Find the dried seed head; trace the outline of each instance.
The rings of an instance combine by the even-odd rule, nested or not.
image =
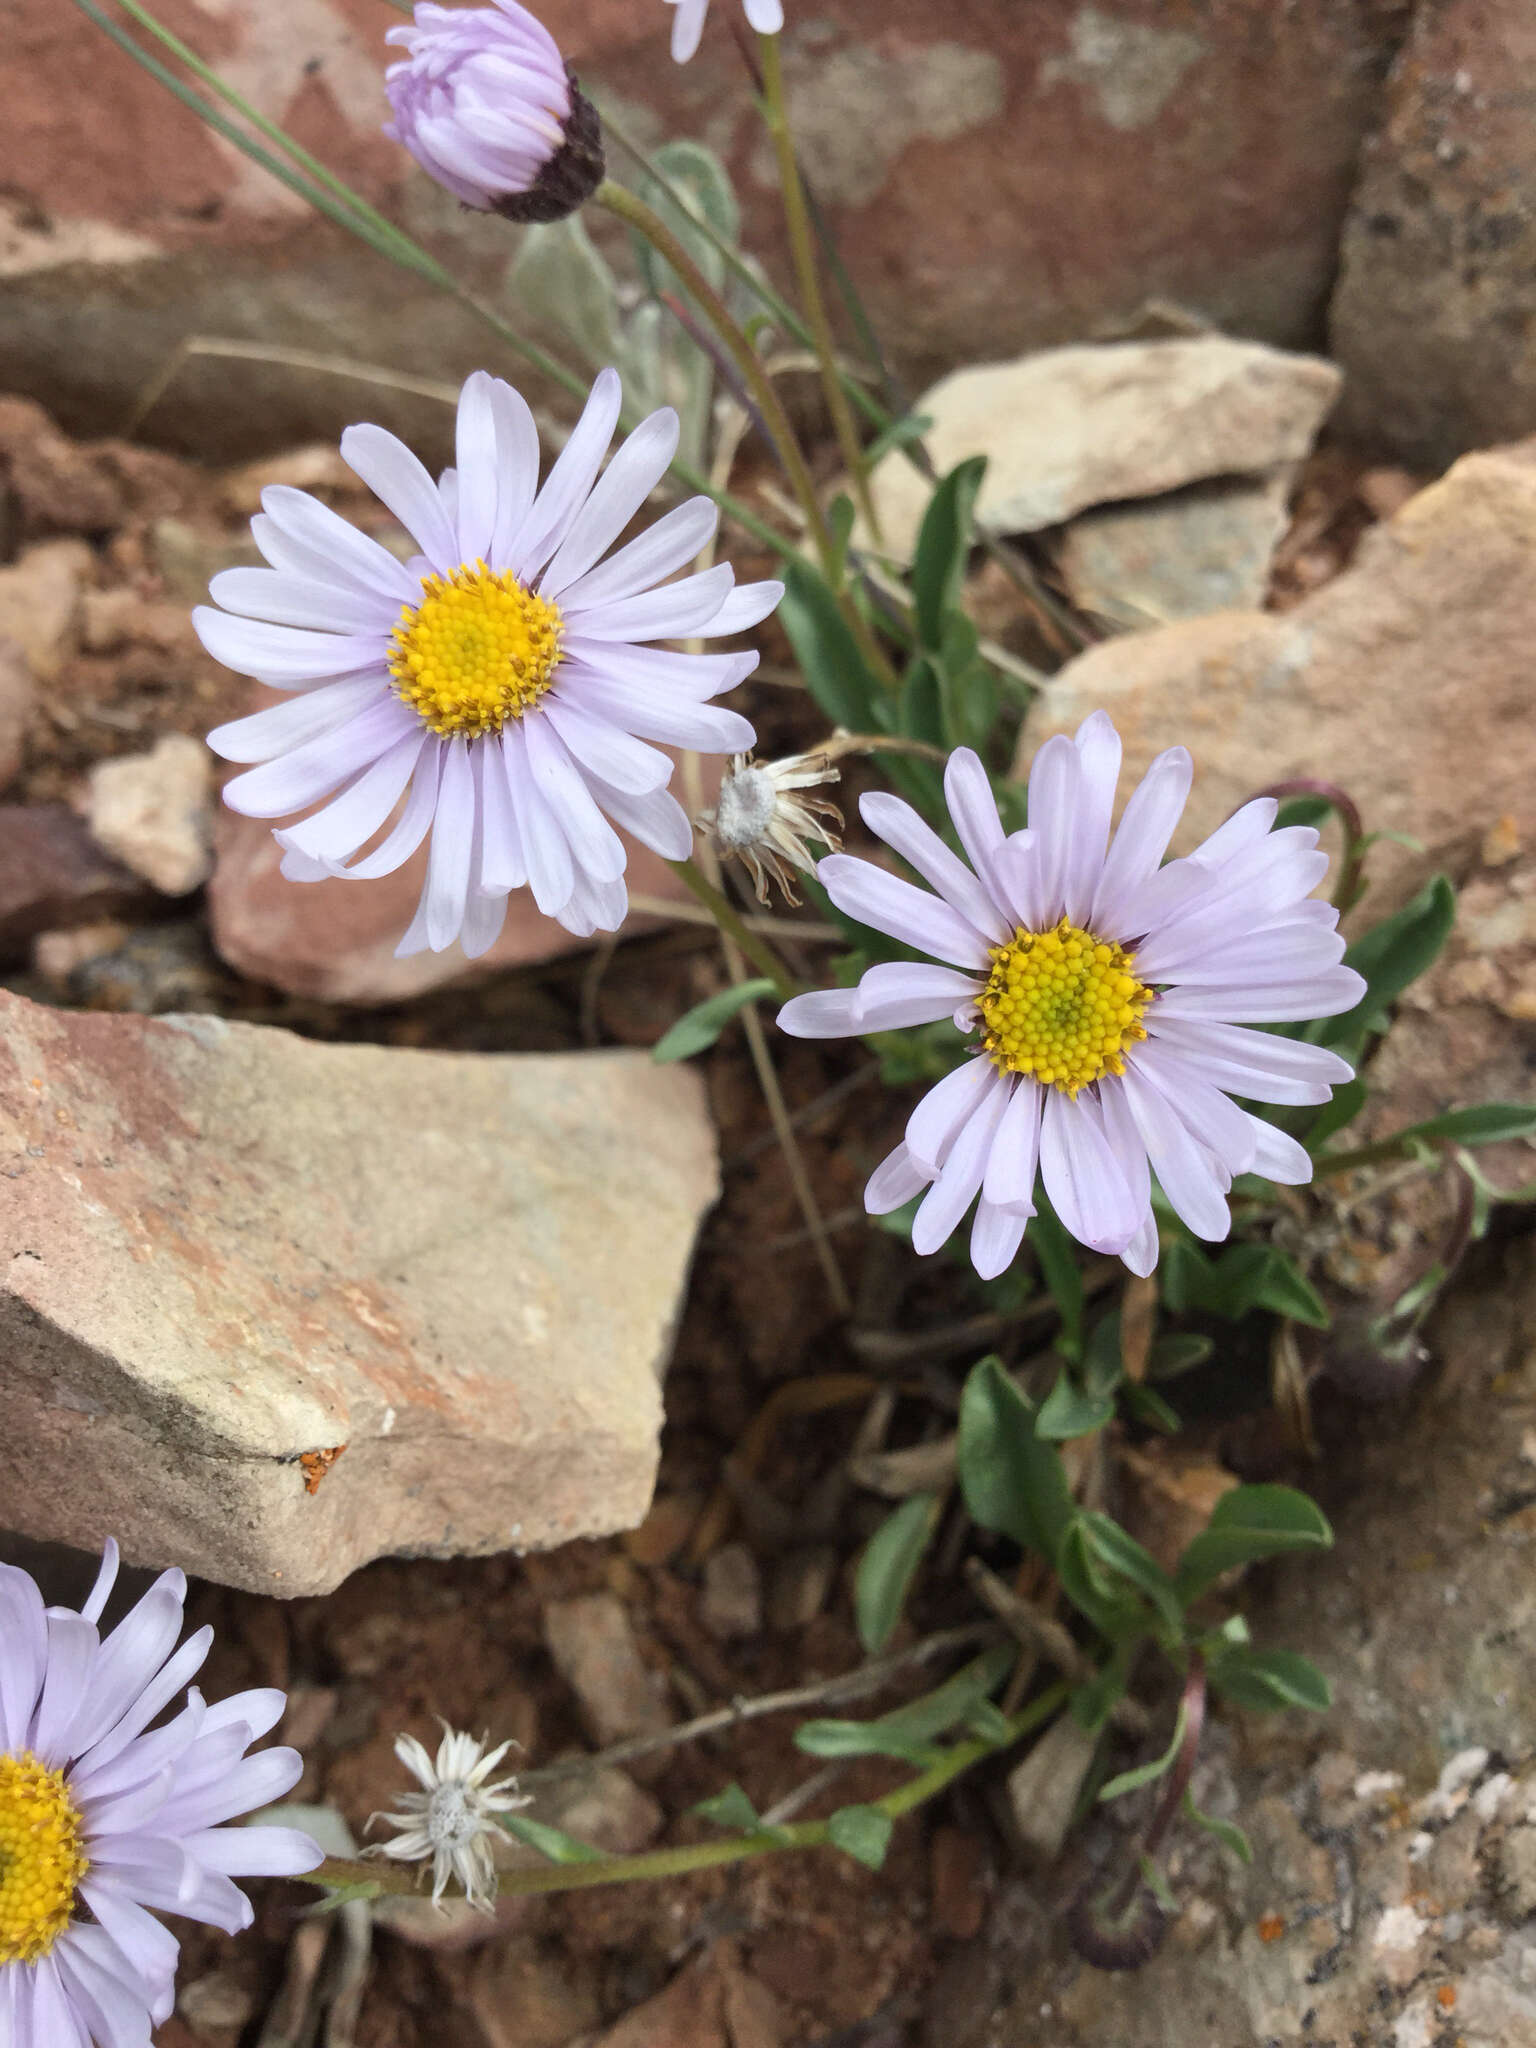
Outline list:
[[[734,756],[714,807],[699,814],[698,825],[707,831],[720,858],[740,858],[749,870],[759,903],[768,903],[770,877],[790,906],[800,903],[792,881],[794,869],[812,873],[817,862],[808,842],[816,841],[830,853],[839,850],[842,813],[832,801],[799,793],[839,779],[840,772],[823,753],[792,756],[775,763],[754,763],[749,756]]]

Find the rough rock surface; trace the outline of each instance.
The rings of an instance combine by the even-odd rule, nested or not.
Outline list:
[[[1057,562],[1074,601],[1084,609],[1135,627],[1261,604],[1266,594],[1274,549],[1286,530],[1291,468],[1287,464],[1257,483],[1246,479],[1198,484],[1145,501],[1110,505],[1078,515],[1063,534]]]
[[[1189,1827],[1175,1835],[1169,1871],[1180,1907],[1161,1952],[1141,1970],[1109,1975],[1077,1960],[1034,1896],[1009,1886],[995,1905],[989,1942],[966,1953],[969,1980],[1008,1986],[986,1998],[973,2029],[938,2035],[951,2048],[1010,2048],[1029,2040],[1066,2048],[1531,2048],[1536,2030],[1536,1700],[1529,1651],[1536,1620],[1532,1494],[1536,1462],[1536,1283],[1526,1242],[1517,1240],[1453,1295],[1430,1329],[1441,1375],[1412,1413],[1375,1411],[1370,1430],[1354,1432],[1347,1474],[1333,1459],[1335,1550],[1277,1570],[1277,1594],[1247,1611],[1261,1639],[1305,1652],[1329,1673],[1336,1701],[1329,1715],[1221,1716],[1191,1788],[1200,1807],[1242,1825],[1256,1852],[1247,1868]],[[1061,1876],[1044,1894],[1058,1898],[1073,1879]],[[1097,1849],[1117,1831],[1101,1822]]]
[[[1536,366],[1529,339],[1536,312],[1536,155],[1531,146],[1531,106],[1536,93],[1536,20],[1526,0],[1442,0],[1414,10],[1413,27],[1388,83],[1386,120],[1368,143],[1342,242],[1341,272],[1331,312],[1332,347],[1347,374],[1341,425],[1353,435],[1425,468],[1438,468],[1469,448],[1536,431]]]
[[[33,712],[35,692],[32,674],[17,642],[0,637],[0,792],[11,781],[21,764],[24,740]]]
[[[185,734],[166,734],[149,753],[105,760],[94,765],[89,778],[90,830],[100,845],[164,894],[177,897],[192,892],[206,880],[212,868],[211,828],[213,761],[205,745]]]
[[[389,1552],[443,1555],[538,1547],[637,1524],[650,1501],[660,1416],[659,1386],[696,1228],[717,1184],[714,1143],[695,1076],[629,1052],[497,1057],[311,1044],[281,1032],[204,1018],[146,1019],[55,1012],[0,993],[1,1350],[7,1362],[7,1426],[0,1447],[0,1499],[25,1532],[91,1549],[115,1532],[129,1557],[268,1592],[324,1592],[360,1563]]]
[[[1103,706],[1125,739],[1126,786],[1163,747],[1188,744],[1197,762],[1192,797],[1174,846],[1185,851],[1257,789],[1294,776],[1326,776],[1352,793],[1369,828],[1413,835],[1423,852],[1384,841],[1371,851],[1372,910],[1393,907],[1436,866],[1466,872],[1489,831],[1506,821],[1517,846],[1536,838],[1536,689],[1530,651],[1536,644],[1536,442],[1467,457],[1365,538],[1353,568],[1282,615],[1234,610],[1117,638],[1080,656],[1056,676],[1022,739],[1020,772],[1043,740]]]
[[[93,566],[92,550],[80,539],[62,539],[40,542],[25,550],[16,561],[0,569],[0,639],[14,644],[37,682],[51,682],[57,677],[78,633],[82,587]]]
[[[39,933],[97,920],[142,903],[146,893],[137,877],[97,846],[83,821],[63,804],[0,805],[0,960],[25,951],[25,943]]]
[[[1348,0],[1237,0],[1171,13],[1164,0],[951,0],[831,0],[789,22],[784,60],[803,155],[876,322],[911,381],[928,381],[956,362],[1054,344],[1129,318],[1150,294],[1174,298],[1220,324],[1291,346],[1315,340],[1362,137],[1376,122],[1381,78],[1403,28],[1403,9]],[[243,338],[453,381],[485,360],[486,337],[436,294],[326,223],[182,109],[91,26],[52,0],[17,0],[8,13],[8,168],[0,211],[0,353],[16,386],[46,400],[72,430],[115,430],[156,377],[175,371],[145,422],[149,434],[213,458],[333,433],[362,406],[414,440],[447,436],[443,409],[425,398],[283,363],[176,356],[189,335]],[[166,18],[245,94],[492,296],[516,239],[501,221],[462,214],[379,135],[387,11],[374,0],[285,0],[255,7],[181,1]],[[715,8],[700,54],[685,68],[669,61],[667,10],[630,0],[548,0],[539,10],[588,87],[648,144],[674,134],[699,138],[724,155],[742,192],[747,240],[783,275],[781,209],[725,8]]]
[[[1339,373],[1330,363],[1216,335],[1068,347],[956,372],[919,398],[915,410],[933,421],[925,443],[941,474],[971,456],[986,455],[989,463],[976,504],[977,521],[996,535],[1031,532],[1066,521],[1086,507],[1154,496],[1206,479],[1286,470],[1306,454],[1339,389]],[[929,492],[918,472],[898,450],[877,464],[870,481],[885,540],[898,555],[910,556]]]

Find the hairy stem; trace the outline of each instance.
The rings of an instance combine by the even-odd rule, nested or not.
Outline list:
[[[500,1872],[497,1889],[500,1897],[542,1894],[677,1876],[782,1851],[814,1848],[829,1844],[828,1822],[821,1820],[791,1824],[770,1834],[752,1833],[587,1862]],[[1006,1735],[997,1742],[978,1737],[953,1745],[939,1761],[892,1792],[869,1803],[896,1821],[941,1794],[955,1779],[986,1757],[1012,1746],[1056,1714],[1067,1700],[1068,1686],[1057,1683],[1010,1719]],[[322,1888],[365,1887],[384,1893],[410,1894],[418,1888],[420,1871],[386,1860],[327,1858],[318,1869],[299,1880]]]

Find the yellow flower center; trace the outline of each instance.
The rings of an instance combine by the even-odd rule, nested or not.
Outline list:
[[[32,1754],[0,1754],[0,1964],[30,1963],[49,1952],[72,1918],[75,1893],[89,1866],[82,1847],[82,1823],[60,1771],[46,1769]]]
[[[441,737],[498,733],[509,719],[519,718],[548,690],[559,658],[563,621],[558,606],[530,591],[508,572],[491,572],[482,561],[446,576],[426,576],[420,603],[403,609],[391,639],[388,661],[397,694]]]
[[[1105,1073],[1123,1073],[1125,1047],[1147,1036],[1141,1019],[1153,992],[1133,974],[1134,957],[1116,943],[1101,941],[1065,920],[1043,933],[1017,930],[1013,939],[990,950],[991,974],[976,1004],[983,1023],[983,1046],[999,1070],[1027,1074],[1072,1096]]]

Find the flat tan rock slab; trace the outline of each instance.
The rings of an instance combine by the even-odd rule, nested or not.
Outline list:
[[[1365,537],[1352,568],[1284,614],[1235,609],[1114,638],[1080,655],[1053,678],[1023,734],[1016,772],[1022,774],[1040,743],[1101,707],[1110,713],[1126,744],[1122,792],[1167,745],[1187,744],[1197,764],[1192,794],[1173,849],[1185,852],[1259,788],[1296,777],[1321,777],[1343,786],[1357,800],[1368,831],[1410,834],[1419,850],[1386,839],[1370,851],[1370,916],[1398,905],[1437,867],[1465,876],[1490,832],[1504,833],[1515,851],[1536,839],[1536,440],[1466,457]]]
[[[1090,506],[1147,498],[1215,477],[1266,476],[1304,458],[1338,393],[1341,373],[1321,359],[1212,334],[1186,338],[1068,346],[954,372],[923,395],[913,410],[933,421],[924,442],[941,475],[969,457],[986,455],[989,466],[974,508],[980,526],[996,535],[1034,532],[1066,521]],[[930,491],[900,450],[877,463],[870,482],[885,544],[893,554],[910,559]]]
[[[503,1057],[313,1044],[283,1032],[204,1017],[137,1018],[54,1011],[0,990],[0,1352],[6,1370],[6,1427],[0,1438],[0,1525],[92,1550],[114,1533],[134,1564],[172,1565],[242,1588],[291,1595],[323,1592],[380,1554],[457,1555],[540,1548],[637,1525],[650,1505],[661,1416],[660,1387],[699,1222],[718,1189],[715,1141],[696,1076],[628,1051]]]

